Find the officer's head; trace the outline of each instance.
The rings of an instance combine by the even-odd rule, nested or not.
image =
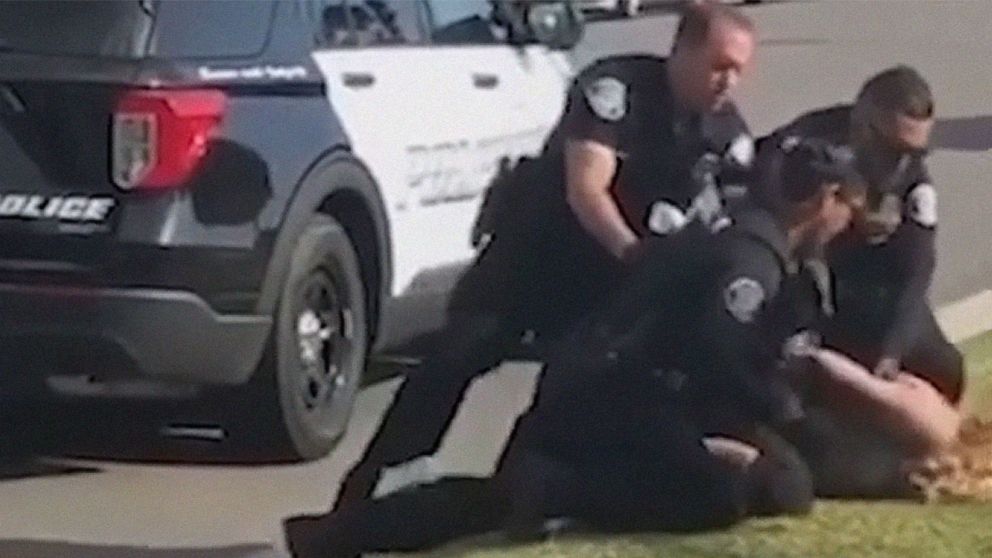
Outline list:
[[[761,177],[753,192],[755,201],[775,213],[789,230],[796,233],[803,242],[823,246],[839,233],[848,228],[865,206],[865,184],[857,171],[853,152],[845,147],[832,145],[822,140],[790,136],[771,147],[777,151],[768,158],[769,163],[761,170]]]
[[[756,42],[754,23],[736,8],[708,0],[699,0],[688,7],[678,26],[670,59],[670,76],[675,93],[681,102],[692,109],[705,112],[717,109],[728,100],[732,91],[739,83],[741,76],[753,57]]]
[[[874,187],[899,168],[899,160],[907,156],[922,155],[928,148],[934,121],[934,99],[928,83],[916,70],[907,66],[896,66],[880,73],[869,79],[863,86],[856,99],[851,119],[851,141],[858,155],[860,168]]]

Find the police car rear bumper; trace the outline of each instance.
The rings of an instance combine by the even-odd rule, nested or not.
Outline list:
[[[5,356],[14,353],[31,364],[27,369],[38,370],[45,376],[70,375],[91,375],[96,378],[141,378],[166,382],[201,384],[239,384],[247,381],[259,363],[271,325],[271,318],[263,316],[218,314],[200,297],[190,292],[156,289],[94,288],[0,284],[0,348]]]

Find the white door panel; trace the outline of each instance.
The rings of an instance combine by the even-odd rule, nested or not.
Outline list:
[[[485,189],[495,175],[501,157],[536,153],[561,112],[569,65],[558,53],[550,55],[541,47],[518,48],[499,46],[473,46],[345,49],[314,52],[314,60],[325,76],[329,100],[347,135],[358,158],[367,165],[381,190],[390,224],[393,260],[392,294],[399,296],[409,289],[419,274],[471,259],[470,232]]]

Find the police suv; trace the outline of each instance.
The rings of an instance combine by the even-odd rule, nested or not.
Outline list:
[[[581,35],[581,21],[566,1],[473,0],[121,0],[113,1],[0,1],[0,356],[5,363],[0,383],[18,383],[67,396],[183,396],[222,392],[255,421],[249,435],[262,436],[291,456],[308,459],[326,454],[344,428],[369,353],[383,353],[436,326],[436,309],[456,273],[472,256],[471,229],[487,186],[505,165],[538,151],[560,114],[571,71],[565,52]]]

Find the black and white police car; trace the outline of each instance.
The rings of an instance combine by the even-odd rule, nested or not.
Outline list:
[[[572,71],[565,52],[581,35],[581,20],[564,0],[167,0],[59,1],[0,1],[0,357],[4,362],[0,384],[22,383],[69,396],[169,396],[232,393],[245,416],[257,420],[252,436],[271,435],[272,446],[305,460],[325,455],[343,430],[369,354],[382,354],[435,325],[426,312],[442,301],[454,271],[472,258],[471,229],[486,188],[504,162],[537,152],[560,114]]]

